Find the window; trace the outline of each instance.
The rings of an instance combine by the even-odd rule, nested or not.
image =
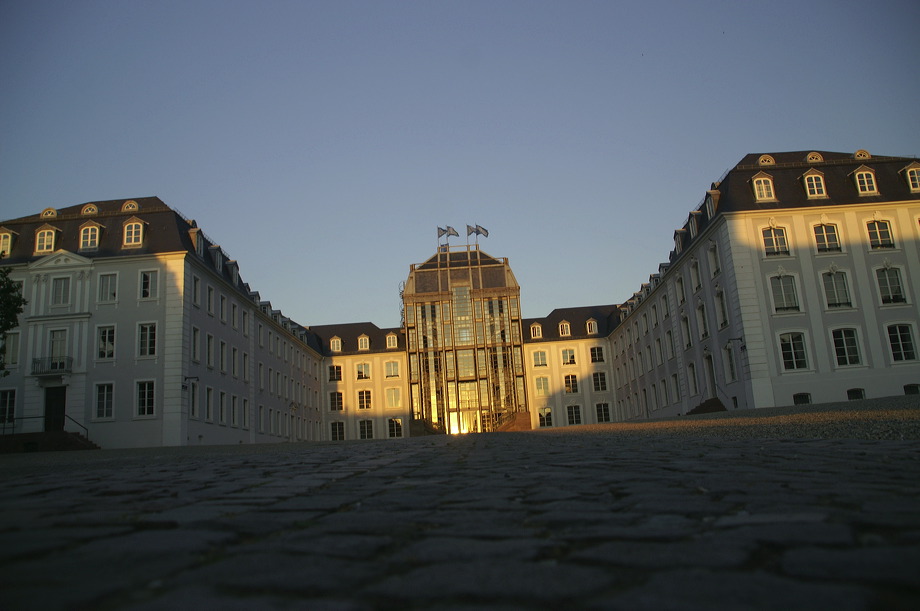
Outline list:
[[[188,386],[189,390],[190,408],[190,418],[200,418],[200,411],[198,387],[198,383],[194,381],[190,381]]]
[[[697,381],[695,364],[691,363],[687,365],[687,373],[689,392],[691,396],[698,394],[698,381]]]
[[[763,239],[766,256],[781,256],[790,254],[786,238],[785,229],[780,227],[770,227],[762,230]]]
[[[575,354],[574,349],[562,349],[562,361],[563,365],[576,365]]]
[[[397,336],[393,334],[389,334],[386,338],[386,349],[394,349],[398,347],[398,340]]]
[[[708,250],[708,258],[710,270],[710,275],[713,277],[719,274],[721,265],[720,262],[720,258],[717,245],[713,242]]]
[[[561,322],[559,325],[559,335],[562,337],[571,336],[571,331],[570,324],[567,322]]]
[[[11,253],[12,234],[8,233],[2,233],[0,236],[0,256],[7,257]]]
[[[150,416],[154,415],[154,381],[142,381],[137,383],[137,393],[136,395],[137,401],[136,405],[137,409],[136,414],[139,416]]]
[[[553,427],[552,418],[552,412],[551,408],[547,407],[539,408],[538,415],[538,419],[539,427]]]
[[[55,239],[55,230],[50,229],[39,230],[36,236],[36,242],[35,253],[48,253],[53,252]]]
[[[140,281],[140,299],[153,299],[157,297],[158,293],[158,272],[155,270],[141,272]]]
[[[219,370],[225,373],[227,368],[227,345],[225,341],[220,341],[219,348]]]
[[[826,197],[826,193],[824,183],[823,176],[819,174],[810,174],[805,176],[805,181],[806,191],[809,198],[821,198]]]
[[[386,388],[386,399],[388,408],[397,408],[401,407],[401,392],[400,388],[396,387]]]
[[[111,273],[109,274],[100,274],[98,277],[98,301],[102,303],[110,303],[116,301],[117,295],[117,274]]]
[[[0,423],[10,424],[15,422],[15,389],[9,389],[0,391]]]
[[[911,168],[907,170],[906,175],[909,187],[912,192],[916,192],[920,191],[920,168]]]
[[[721,329],[726,327],[729,321],[728,316],[727,301],[724,292],[720,291],[716,293],[715,297],[719,319],[719,328]]]
[[[855,177],[857,188],[860,195],[874,195],[878,194],[875,182],[875,176],[873,171],[867,169],[856,172]]]
[[[799,332],[784,333],[780,335],[780,347],[784,370],[789,371],[801,370],[807,368],[807,363],[805,347],[804,334]]]
[[[359,439],[373,439],[373,421],[369,420],[362,420],[358,422],[359,428]]]
[[[684,315],[681,319],[681,325],[682,337],[684,344],[685,349],[689,349],[692,345],[692,340],[690,332],[690,326],[689,319]]]
[[[865,399],[865,389],[861,388],[853,388],[847,390],[847,398],[849,401]]]
[[[97,333],[98,342],[96,359],[113,359],[115,355],[115,326],[103,326],[98,328]]]
[[[846,274],[841,271],[822,273],[823,284],[828,308],[848,308],[852,306],[848,288]]]
[[[587,334],[592,335],[596,335],[598,332],[598,326],[596,320],[590,320],[586,322],[586,330]]]
[[[345,439],[344,422],[331,422],[330,425],[330,440],[335,441],[341,441]]]
[[[899,268],[891,268],[880,268],[876,270],[876,273],[880,294],[882,304],[906,303],[906,297],[904,292]]]
[[[594,391],[599,392],[603,392],[607,390],[607,385],[606,376],[605,372],[594,372],[592,375],[593,381],[593,385]]]
[[[385,363],[385,374],[387,378],[395,378],[399,377],[399,363],[396,361],[390,361]]]
[[[96,384],[96,396],[95,419],[107,419],[113,417],[113,404],[114,386],[112,383]]]
[[[538,324],[532,324],[531,327],[531,338],[536,339],[542,338],[542,327]]]
[[[98,247],[99,230],[98,226],[92,225],[81,228],[80,236],[80,250],[90,249],[94,249]]]
[[[67,277],[52,278],[52,293],[51,306],[59,306],[68,305],[70,302],[70,278]]]
[[[598,403],[594,406],[596,407],[597,422],[602,423],[611,421],[610,414],[609,403]]]
[[[700,336],[700,339],[704,339],[709,336],[708,323],[704,304],[700,303],[697,308],[697,316],[698,328]]]
[[[603,347],[600,346],[590,347],[590,358],[592,363],[604,362],[604,356]]]
[[[205,418],[209,421],[213,421],[214,407],[214,400],[213,389],[207,386],[205,393],[206,400],[205,403]]]
[[[895,324],[887,327],[887,331],[893,360],[897,362],[916,360],[916,352],[911,327],[906,324]]]
[[[775,312],[780,312],[799,311],[799,304],[797,299],[794,276],[784,275],[782,276],[773,276],[770,278],[774,304]]]
[[[369,338],[366,336],[362,336],[358,338],[358,350],[369,350]]]
[[[737,373],[734,355],[734,351],[731,342],[728,342],[723,349],[723,357],[726,382],[734,382],[737,378]]]
[[[538,351],[533,353],[533,367],[542,367],[547,366],[546,355],[546,351]]]
[[[567,417],[569,425],[579,425],[582,423],[580,406],[576,405],[567,406]]]
[[[130,222],[125,224],[124,229],[124,247],[140,246],[142,242],[142,223],[138,222]]]
[[[329,369],[329,381],[342,381],[342,367],[339,365],[330,365],[328,369]]]
[[[388,421],[388,434],[389,438],[400,438],[403,436],[402,427],[402,420],[398,418],[389,418]]]
[[[915,384],[910,384],[904,385],[903,389],[905,395],[920,395],[920,384],[913,383]]]
[[[371,409],[372,405],[371,402],[371,390],[362,390],[358,392],[358,409],[364,410],[367,409]]]
[[[536,392],[536,396],[549,396],[550,392],[549,387],[549,379],[546,377],[537,377],[535,380]]]
[[[366,363],[361,363],[356,365],[356,374],[357,380],[367,380],[371,379],[370,370],[370,364]]]
[[[673,336],[671,331],[667,331],[665,337],[666,341],[665,342],[666,358],[669,360],[673,358],[675,353],[674,346]]]
[[[144,357],[156,355],[156,323],[142,323],[138,325],[138,356]]]
[[[679,304],[683,304],[686,298],[683,279],[684,278],[678,277],[676,281],[675,286],[677,294]]]
[[[577,376],[573,374],[565,376],[564,380],[565,384],[565,392],[570,394],[577,393],[578,389]]]
[[[18,332],[7,332],[2,338],[2,348],[4,356],[4,363],[6,367],[13,367],[19,365],[19,357],[20,335]]]
[[[889,221],[871,221],[867,223],[870,245],[871,249],[887,249],[894,248],[894,243],[892,237],[890,225]]]
[[[840,252],[841,248],[836,225],[830,224],[822,224],[814,226],[814,233],[818,252]]]
[[[807,405],[811,404],[811,397],[810,393],[798,393],[793,395],[793,405]]]
[[[133,200],[128,200],[123,204],[122,209],[123,212],[132,211],[138,211],[138,204]]]
[[[833,329],[832,335],[836,357],[837,366],[860,365],[860,360],[858,346],[856,329],[851,328]]]
[[[772,178],[765,175],[761,175],[753,180],[755,197],[757,201],[774,200],[774,195]]]
[[[333,352],[341,352],[342,348],[341,338],[334,338],[330,340],[330,350]]]
[[[330,411],[344,411],[343,400],[343,394],[340,392],[330,392],[329,396],[330,402]]]
[[[690,266],[690,275],[691,283],[694,292],[701,288],[701,278],[698,261],[694,260]]]

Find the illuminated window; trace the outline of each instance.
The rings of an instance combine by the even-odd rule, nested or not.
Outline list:
[[[36,237],[36,242],[35,253],[48,253],[53,252],[55,243],[55,230],[51,229],[44,229],[37,232]]]
[[[128,247],[141,245],[143,236],[142,223],[138,222],[130,222],[125,224],[124,229],[124,246]]]
[[[542,327],[538,324],[532,324],[531,327],[531,338],[536,339],[542,338]]]
[[[841,248],[836,225],[830,224],[822,224],[814,226],[814,233],[818,252],[839,252]]]
[[[868,169],[855,172],[855,178],[857,189],[860,195],[874,195],[878,194],[876,186],[874,172]]]
[[[80,236],[80,249],[94,249],[98,247],[99,231],[99,227],[90,225],[82,228]]]
[[[774,199],[774,191],[772,178],[763,174],[759,174],[753,181],[755,197],[757,201],[766,201]]]
[[[769,227],[762,230],[764,246],[766,256],[774,256],[789,255],[790,253],[786,237],[785,229],[781,227]]]
[[[823,176],[819,174],[811,174],[805,176],[805,181],[806,191],[809,198],[822,198],[826,197],[826,193],[825,189]]]
[[[545,351],[538,351],[533,353],[533,367],[543,367],[547,366],[546,353]]]
[[[871,221],[867,223],[870,246],[873,249],[883,249],[894,248],[894,243],[892,237],[890,223],[887,221]]]

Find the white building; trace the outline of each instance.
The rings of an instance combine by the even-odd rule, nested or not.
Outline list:
[[[238,266],[194,224],[155,198],[89,203],[4,222],[0,228],[0,247],[28,302],[18,328],[7,334],[4,348],[9,375],[0,379],[0,424],[6,433],[65,429],[82,433],[104,448],[262,442],[319,438],[321,422],[319,400],[321,356],[312,335],[264,302],[240,279]]]

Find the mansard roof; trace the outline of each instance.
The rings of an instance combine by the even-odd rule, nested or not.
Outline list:
[[[318,338],[321,345],[320,353],[326,356],[363,354],[386,352],[399,352],[405,350],[405,337],[400,328],[380,328],[372,322],[361,322],[357,323],[348,323],[310,326],[309,330]],[[337,352],[330,351],[330,342],[334,337],[342,340],[342,350]],[[369,350],[358,350],[358,340],[362,335],[369,338]],[[397,337],[397,348],[386,349],[386,337],[392,334]]]
[[[524,338],[524,343],[537,343],[550,341],[595,338],[608,336],[619,323],[619,305],[597,305],[591,306],[560,308],[555,309],[547,316],[543,318],[530,318],[522,319],[522,330]],[[542,326],[542,338],[531,338],[530,328],[535,323]],[[563,322],[568,322],[570,326],[570,336],[559,336],[559,325]],[[587,324],[588,320],[595,320],[599,331],[595,334],[587,334]]]

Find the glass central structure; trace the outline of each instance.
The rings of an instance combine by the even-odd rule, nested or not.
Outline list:
[[[422,420],[430,431],[452,434],[494,431],[513,418],[513,413],[526,411],[523,357],[519,299],[520,289],[506,259],[496,259],[479,250],[478,245],[457,248],[441,247],[436,255],[423,263],[412,266],[403,291],[404,322],[409,365],[411,406],[414,419]]]

